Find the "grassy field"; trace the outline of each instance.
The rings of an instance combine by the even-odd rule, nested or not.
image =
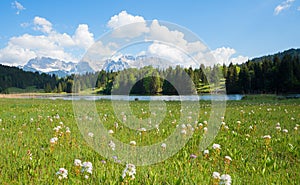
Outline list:
[[[55,100],[23,99],[0,99],[0,184],[142,184],[218,184],[223,182],[218,175],[230,174],[232,184],[300,184],[299,170],[300,166],[300,100],[248,100],[227,102],[226,113],[220,120],[220,131],[212,143],[207,147],[208,153],[199,150],[199,143],[205,132],[208,123],[211,106],[210,102],[200,102],[200,112],[191,112],[191,119],[187,119],[186,126],[177,125],[176,121],[180,118],[181,102],[167,102],[167,115],[157,129],[141,134],[128,128],[117,119],[109,101],[97,101],[96,105],[101,122],[107,129],[113,131],[113,136],[124,143],[131,143],[133,147],[147,145],[159,142],[168,137],[178,126],[183,129],[193,129],[193,135],[186,145],[173,156],[162,162],[148,166],[128,166],[127,171],[131,170],[132,174],[127,173],[125,178],[121,178],[126,166],[126,161],[119,161],[118,156],[107,159],[96,152],[89,146],[84,138],[91,139],[96,138],[96,131],[89,131],[83,136],[80,132],[75,118],[71,101]],[[148,108],[149,102],[136,101],[129,104],[136,116],[142,120],[148,117],[151,113]],[[213,144],[219,144],[220,148],[213,149]],[[168,150],[168,146],[163,146],[161,150]],[[117,147],[111,152],[115,152],[121,149]],[[134,175],[134,179],[127,176]]]

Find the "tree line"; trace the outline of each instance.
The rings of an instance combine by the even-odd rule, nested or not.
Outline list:
[[[178,66],[165,69],[156,69],[150,66],[146,66],[140,69],[134,68],[126,69],[116,72],[110,71],[108,72],[103,70],[95,73],[88,73],[80,75],[71,75],[63,78],[59,78],[54,75],[42,74],[23,71],[16,67],[11,67],[0,65],[0,93],[8,93],[7,90],[10,87],[25,88],[29,86],[34,86],[47,92],[59,93],[64,92],[69,93],[73,92],[77,93],[89,89],[96,89],[98,93],[105,94],[123,94],[154,95],[158,94],[169,95],[182,95],[195,94],[225,91],[229,94],[243,94],[274,93],[278,94],[289,93],[300,93],[300,49],[293,49],[280,53],[250,60],[242,64],[237,64],[206,66],[202,64],[197,68],[185,68]]]

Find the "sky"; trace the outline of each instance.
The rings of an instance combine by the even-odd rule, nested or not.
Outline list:
[[[220,63],[240,63],[252,58],[279,52],[292,48],[300,48],[300,0],[221,0],[203,1],[187,0],[183,1],[165,0],[110,0],[106,1],[92,0],[45,0],[41,1],[33,0],[20,0],[16,1],[6,0],[0,0],[0,63],[7,65],[24,65],[29,59],[44,56],[69,61],[78,62],[90,47],[108,32],[128,23],[158,20],[166,21],[184,27],[198,36]],[[154,50],[153,45],[152,52],[165,50],[167,54],[169,48],[158,47]]]

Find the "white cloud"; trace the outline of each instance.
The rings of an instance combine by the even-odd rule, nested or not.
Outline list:
[[[73,40],[75,41],[76,45],[80,46],[86,49],[88,49],[94,42],[94,37],[93,33],[91,33],[90,34],[89,29],[87,24],[80,24],[76,30],[75,35],[74,33]]]
[[[299,11],[300,11],[300,6],[296,9]]]
[[[29,60],[35,57],[49,57],[58,59],[66,61],[72,61],[76,62],[79,61],[80,55],[94,43],[94,38],[93,33],[89,32],[88,25],[83,24],[79,24],[73,35],[70,35],[66,33],[60,33],[53,29],[52,23],[44,18],[40,17],[35,17],[33,21],[34,30],[43,32],[39,35],[24,34],[20,36],[11,37],[6,47],[1,49],[0,50],[0,63],[4,64],[13,65],[23,65]]]
[[[44,33],[50,33],[52,30],[52,23],[45,19],[46,18],[37,17],[39,16],[35,17],[33,22],[34,22],[35,27],[34,28],[35,30],[42,31]]]
[[[282,12],[282,11],[287,9],[290,8],[290,7],[295,0],[287,0],[283,2],[274,9],[274,14],[277,15]]]
[[[248,57],[244,56],[231,57],[236,53],[235,49],[227,47],[220,47],[222,48],[218,48],[210,52],[213,54],[213,55],[217,63],[222,64],[226,63],[225,64],[227,65],[232,62],[234,64],[240,64],[247,61],[248,59]]]
[[[129,15],[126,11],[122,11],[117,15],[112,16],[107,24],[108,27],[113,29],[113,35],[118,38],[127,38],[125,37],[131,38],[136,37],[140,35],[149,31],[149,30],[147,27],[146,22],[144,18],[140,16],[134,16],[130,14]],[[132,24],[135,23],[134,26],[127,26],[127,27],[124,25],[128,25]],[[122,27],[122,29],[119,28]]]
[[[238,57],[231,58],[230,61],[231,63],[236,64],[241,64],[247,62],[249,59],[249,57],[243,56],[236,56]]]
[[[16,14],[19,15],[22,10],[25,10],[25,7],[20,3],[16,1],[15,0],[12,4],[12,7],[16,9],[17,9],[17,10]]]

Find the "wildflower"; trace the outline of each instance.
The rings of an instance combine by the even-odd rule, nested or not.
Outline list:
[[[186,129],[186,125],[184,124],[182,124],[181,127],[182,129]]]
[[[41,131],[41,128],[37,128],[37,131]]]
[[[194,154],[192,154],[191,153],[190,158],[194,159],[198,157]]]
[[[213,172],[212,178],[213,177],[215,179],[220,179],[220,173],[218,172]]]
[[[221,174],[220,181],[220,185],[222,184],[223,185],[223,184],[226,185],[230,185],[231,183],[231,176],[227,174],[223,174],[222,176]]]
[[[204,154],[205,156],[209,154],[209,150],[204,150],[203,152],[203,156]]]
[[[230,164],[230,163],[232,160],[230,156],[225,156],[225,164]]]
[[[113,134],[115,132],[113,130],[109,130],[108,132],[109,134]]]
[[[237,121],[237,124],[241,124],[241,121]]]
[[[0,119],[0,124],[2,121],[2,119]]]
[[[209,128],[205,127],[203,129],[205,133],[209,130],[207,129]]]
[[[103,164],[106,164],[106,161],[105,160],[101,160],[102,165]]]
[[[162,149],[164,149],[165,150],[167,145],[165,144],[167,143],[162,143],[161,145]]]
[[[140,128],[139,131],[144,132],[146,132],[146,128]]]
[[[132,179],[136,178],[135,177],[136,172],[136,168],[134,164],[126,164],[126,168],[124,170],[122,174],[122,177],[123,179],[127,176],[131,178]]]
[[[91,162],[83,162],[82,167],[82,172],[81,170],[82,173],[86,172],[92,174],[93,167]]]
[[[58,172],[55,174],[58,175],[59,180],[64,179],[66,179],[68,175],[68,171],[64,168],[60,168]]]
[[[56,137],[50,139],[50,144],[56,144],[58,140],[58,138]]]
[[[249,127],[250,130],[253,130],[253,126],[251,124]]]
[[[87,175],[85,175],[84,178],[87,179],[90,177]]]
[[[215,150],[220,150],[221,148],[222,147],[218,144],[213,144],[212,148]]]
[[[229,128],[226,124],[224,127],[224,128],[226,131],[230,129]]]
[[[187,131],[186,133],[186,130],[182,129],[184,130],[181,130],[181,134],[186,135]]]
[[[209,123],[207,121],[203,121],[203,124],[206,125]]]
[[[280,123],[278,123],[280,122],[276,123],[276,127],[280,127]]]
[[[118,123],[116,121],[114,124],[115,129],[116,128],[118,128]]]
[[[276,130],[279,131],[281,131],[281,127],[280,126],[276,126]]]
[[[82,164],[81,160],[77,159],[74,160],[74,165],[77,166],[81,166]]]
[[[284,133],[288,133],[288,130],[287,129],[283,129],[282,132]]]
[[[134,141],[130,141],[130,145],[132,146],[136,146],[136,142]]]
[[[297,125],[296,127],[295,125],[294,130],[297,131],[298,129]]]
[[[114,142],[111,140],[110,142],[109,140],[108,146],[114,151],[116,146]]]
[[[267,135],[263,136],[263,140],[264,138],[265,140],[266,145],[269,145],[271,138],[271,136],[270,135]]]
[[[90,133],[89,131],[88,136],[92,138],[93,136],[94,138],[94,135],[91,131]]]
[[[33,122],[34,121],[33,118],[30,118],[30,122]]]
[[[219,183],[220,179],[220,173],[218,172],[213,172],[212,176],[213,180],[213,185],[217,185]]]
[[[69,127],[66,127],[66,134],[68,134],[68,136],[71,132]]]

